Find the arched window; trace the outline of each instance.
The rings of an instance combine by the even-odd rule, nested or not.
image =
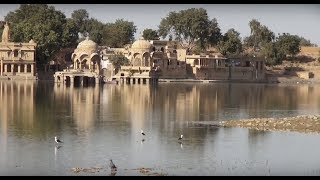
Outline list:
[[[7,67],[7,72],[11,72],[11,64],[8,64]]]
[[[18,57],[18,50],[14,50],[14,57]]]
[[[21,64],[20,67],[20,72],[24,72],[25,65],[23,64]]]
[[[150,66],[149,65],[149,54],[148,53],[144,53],[143,56],[143,65],[146,67]]]
[[[14,68],[13,72],[18,72],[18,65],[16,64],[14,64]]]
[[[27,66],[27,72],[31,72],[31,65],[29,63]]]
[[[133,66],[141,66],[141,59],[137,57],[137,59],[136,57],[133,61]]]

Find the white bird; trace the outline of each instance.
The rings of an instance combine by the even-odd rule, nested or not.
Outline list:
[[[145,136],[145,132],[144,134],[143,130],[141,130],[141,134],[144,136]]]
[[[57,136],[55,136],[55,142],[59,144],[60,143],[64,143],[62,141],[57,138]]]
[[[182,133],[181,135],[178,139],[178,140],[182,140],[183,136]]]

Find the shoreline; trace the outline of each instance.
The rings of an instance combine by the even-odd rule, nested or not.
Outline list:
[[[295,76],[272,76],[262,80],[255,80],[233,79],[214,79],[206,80],[202,79],[182,78],[178,79],[164,78],[160,78],[158,79],[158,83],[205,83],[203,84],[212,83],[247,83],[268,84],[320,84],[320,78],[305,79]],[[39,72],[38,76],[0,76],[0,81],[21,80],[30,80],[49,81],[54,81],[53,74],[47,73],[49,74],[45,74],[41,72]]]

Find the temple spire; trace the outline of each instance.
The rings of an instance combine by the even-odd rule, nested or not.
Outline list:
[[[7,22],[6,22],[4,26],[4,27],[2,35],[2,42],[9,42],[10,37],[9,30],[9,26]]]

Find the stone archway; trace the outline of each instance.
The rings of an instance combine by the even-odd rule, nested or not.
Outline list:
[[[141,61],[143,62],[142,65],[146,67],[149,67],[150,65],[150,57],[149,53],[144,53],[142,57],[143,60]]]
[[[90,66],[89,66],[91,71],[99,71],[100,67],[100,58],[98,54],[95,54],[91,56],[90,62]]]
[[[137,57],[137,58],[134,59],[132,64],[134,65],[132,66],[141,66],[141,59]]]
[[[141,62],[140,54],[139,53],[135,53],[133,56],[132,65],[135,66],[141,66],[142,63]]]
[[[78,59],[76,59],[75,63],[74,67],[75,66],[74,68],[76,69],[80,69],[80,60]]]
[[[83,70],[84,69],[89,69],[88,62],[87,64],[88,60],[86,59],[85,59],[81,60],[81,62],[80,66],[82,66],[79,68]]]

